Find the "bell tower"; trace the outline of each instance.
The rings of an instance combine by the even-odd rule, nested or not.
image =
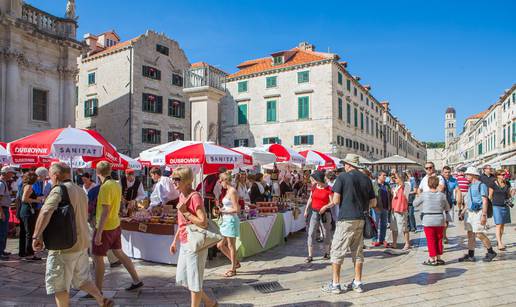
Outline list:
[[[456,136],[456,112],[454,108],[449,106],[446,110],[445,115],[445,146],[447,149],[450,143]]]

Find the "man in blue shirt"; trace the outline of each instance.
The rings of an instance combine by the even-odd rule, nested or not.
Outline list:
[[[444,229],[444,234],[443,243],[448,245],[448,239],[446,235],[446,231],[448,227],[449,223],[453,221],[453,217],[452,217],[454,210],[454,206],[456,202],[456,198],[455,193],[457,192],[458,184],[457,180],[451,175],[451,168],[448,166],[444,166],[441,173],[442,177],[444,181],[444,190],[443,192],[445,195],[450,207],[450,211],[446,215],[446,225]]]
[[[465,173],[466,177],[471,183],[465,198],[466,198],[467,207],[460,213],[464,215],[464,223],[468,236],[468,253],[459,259],[459,262],[474,262],[475,260],[474,254],[475,250],[475,237],[481,240],[484,246],[487,250],[487,254],[483,259],[484,262],[490,262],[498,255],[493,249],[489,239],[486,235],[487,231],[486,223],[487,225],[488,197],[488,186],[480,181],[480,175],[478,171],[475,167],[469,167]]]

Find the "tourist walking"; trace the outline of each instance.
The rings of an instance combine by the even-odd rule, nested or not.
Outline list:
[[[479,180],[483,183],[489,188],[492,187],[496,180],[496,176],[493,174],[493,170],[491,166],[492,165],[487,164],[482,167],[483,172],[480,176]]]
[[[429,191],[430,189],[428,185],[428,178],[433,176],[437,176],[435,165],[433,162],[430,161],[425,163],[425,169],[426,175],[422,178],[420,183],[419,185],[418,194],[423,193],[421,192]],[[445,188],[445,184],[444,180],[442,176],[438,176],[439,180],[439,184],[437,189],[439,192],[443,192]]]
[[[239,212],[240,212],[239,197],[238,191],[231,185],[231,177],[229,173],[222,173],[219,178],[221,184],[224,189],[226,189],[226,193],[222,201],[222,206],[220,210],[221,217],[220,230],[221,235],[225,238],[217,244],[218,249],[231,261],[231,269],[224,274],[225,277],[232,277],[236,275],[236,270],[241,267],[237,259],[236,250],[236,238],[240,236],[240,220],[238,216]]]
[[[422,223],[427,241],[429,257],[423,264],[433,266],[446,264],[442,259],[443,251],[444,251],[443,246],[444,228],[446,224],[445,212],[450,210],[450,207],[446,199],[445,195],[437,190],[439,183],[439,179],[435,176],[428,177],[428,184],[429,190],[421,193],[414,201],[414,206],[417,207],[421,206],[422,217]]]
[[[457,198],[461,197],[460,192],[458,189],[458,185],[457,181],[451,174],[451,168],[448,166],[444,166],[441,172],[441,176],[444,181],[444,189],[443,193],[444,193],[447,201],[450,206],[450,210],[446,214],[446,224],[444,230],[444,234],[443,243],[448,245],[448,239],[446,233],[448,227],[450,222],[453,222],[454,212],[454,206]]]
[[[466,196],[466,202],[467,206],[461,213],[464,217],[464,223],[468,238],[468,253],[459,259],[459,262],[475,262],[475,238],[480,239],[487,250],[487,254],[483,259],[484,262],[490,262],[498,255],[493,249],[490,241],[486,234],[487,230],[488,192],[488,186],[480,181],[480,175],[478,171],[475,167],[469,167],[465,173],[466,176],[471,183]]]
[[[511,187],[509,183],[505,179],[505,171],[501,169],[496,172],[496,179],[491,187],[489,187],[489,198],[492,202],[493,206],[493,214],[494,222],[496,226],[496,237],[498,245],[498,250],[504,251],[506,248],[503,242],[502,237],[504,232],[504,228],[505,224],[510,224],[511,222],[510,210],[513,205],[512,202]]]
[[[331,229],[332,216],[331,215],[331,209],[333,206],[332,197],[333,193],[330,187],[325,182],[325,174],[320,171],[314,171],[311,175],[312,187],[311,191],[304,214],[306,220],[310,214],[310,220],[308,226],[308,236],[307,240],[308,250],[308,256],[305,260],[306,264],[313,261],[313,251],[314,241],[316,241],[318,230],[320,230],[323,240],[323,247],[324,259],[330,259]]]
[[[404,238],[405,244],[402,251],[409,251],[410,247],[410,240],[408,224],[408,200],[411,189],[410,184],[406,179],[406,175],[403,173],[396,173],[394,177],[397,186],[393,189],[392,206],[392,211],[390,227],[392,234],[393,241],[392,246],[395,250],[397,247],[398,234],[402,233]]]
[[[11,199],[10,190],[8,186],[8,182],[12,179],[15,173],[14,169],[8,166],[3,166],[0,171],[0,260],[9,260],[10,253],[6,251],[7,237],[8,237],[10,213],[9,209],[11,204]]]
[[[26,248],[22,251],[20,251],[20,257],[24,258],[27,260],[42,260],[34,252],[32,248],[32,239],[37,216],[36,208],[42,202],[43,196],[38,197],[33,190],[33,186],[37,180],[37,175],[33,172],[28,172],[23,176],[22,198],[22,202],[20,210],[20,217],[23,222],[25,237],[19,239],[24,241],[23,247]]]
[[[386,237],[387,228],[389,212],[391,208],[392,195],[390,186],[386,181],[387,177],[387,173],[384,171],[380,171],[377,179],[373,184],[375,195],[377,200],[376,205],[373,211],[373,217],[377,226],[379,230],[378,237],[373,239],[373,246],[377,247],[383,244],[385,248],[390,247],[390,246],[385,239]]]
[[[126,290],[130,291],[138,289],[142,287],[143,283],[139,278],[133,263],[126,254],[122,251],[121,240],[121,231],[119,214],[122,194],[120,184],[111,178],[112,167],[110,163],[106,161],[100,161],[96,167],[97,175],[102,182],[97,199],[96,216],[96,228],[93,235],[92,254],[94,255],[95,271],[95,280],[97,288],[102,291],[103,281],[105,269],[104,264],[104,259],[110,249],[130,274],[133,282]]]
[[[406,172],[408,180],[410,184],[410,191],[408,199],[408,221],[409,231],[413,232],[417,232],[417,228],[414,209],[413,203],[416,196],[417,190],[418,189],[416,181],[414,176],[413,176],[411,171],[407,170]]]
[[[178,207],[178,230],[170,247],[170,252],[173,254],[177,252],[177,245],[178,239],[181,244],[178,259],[176,274],[176,285],[180,285],[188,288],[191,293],[191,306],[196,307],[200,306],[202,302],[206,306],[210,307],[217,306],[217,303],[206,294],[202,288],[203,287],[204,271],[208,254],[208,248],[195,252],[187,249],[188,237],[186,226],[189,224],[194,224],[199,227],[204,228],[208,227],[208,218],[204,207],[202,198],[200,194],[191,188],[194,176],[192,170],[187,167],[178,167],[173,171],[172,178],[174,186],[180,193]]]
[[[89,240],[88,221],[88,209],[87,198],[82,188],[71,182],[70,168],[65,163],[55,163],[50,168],[50,178],[54,184],[41,210],[37,220],[31,245],[35,251],[42,251],[44,247],[43,238],[43,233],[51,221],[51,217],[60,204],[67,201],[73,206],[76,234],[76,241],[69,249],[49,250],[47,258],[45,280],[47,294],[55,296],[57,306],[66,307],[70,305],[69,298],[69,292],[71,287],[85,291],[95,298],[99,306],[113,306],[115,302],[104,297],[99,290],[91,280],[90,275],[88,252]]]
[[[466,178],[464,173],[466,170],[466,168],[460,168],[457,170],[457,174],[456,179],[457,179],[458,191],[460,191],[460,197],[457,197],[457,202],[458,212],[462,212],[463,209],[465,205],[464,202],[467,193],[469,188],[470,183],[468,179]],[[459,220],[463,220],[461,216],[459,216]]]
[[[359,170],[359,156],[354,154],[348,154],[344,160],[345,173],[339,174],[333,187],[333,203],[340,205],[339,218],[333,238],[331,248],[332,273],[333,273],[332,281],[322,287],[322,291],[337,294],[343,292],[340,284],[341,276],[340,278],[341,267],[347,252],[349,251],[354,265],[354,278],[352,282],[346,286],[346,289],[353,290],[357,292],[363,292],[362,275],[363,263],[364,259],[363,252],[363,241],[364,213],[376,205],[376,199],[371,180]]]

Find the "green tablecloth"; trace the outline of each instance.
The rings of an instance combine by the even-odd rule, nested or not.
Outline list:
[[[255,255],[270,249],[279,245],[284,244],[284,220],[282,216],[278,215],[274,223],[266,244],[265,247],[262,247],[255,234],[250,224],[246,221],[240,223],[240,237],[236,240],[237,254],[238,258],[244,258]]]

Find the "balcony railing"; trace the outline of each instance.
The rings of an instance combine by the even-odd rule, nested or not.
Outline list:
[[[207,86],[224,91],[225,91],[225,84],[226,74],[218,69],[215,68],[208,65],[197,67],[188,69],[184,71],[184,88],[193,88]]]
[[[73,20],[61,18],[54,16],[27,4],[23,4],[21,17],[24,21],[34,25],[40,30],[51,34],[63,37],[75,39],[76,37],[76,22]]]

